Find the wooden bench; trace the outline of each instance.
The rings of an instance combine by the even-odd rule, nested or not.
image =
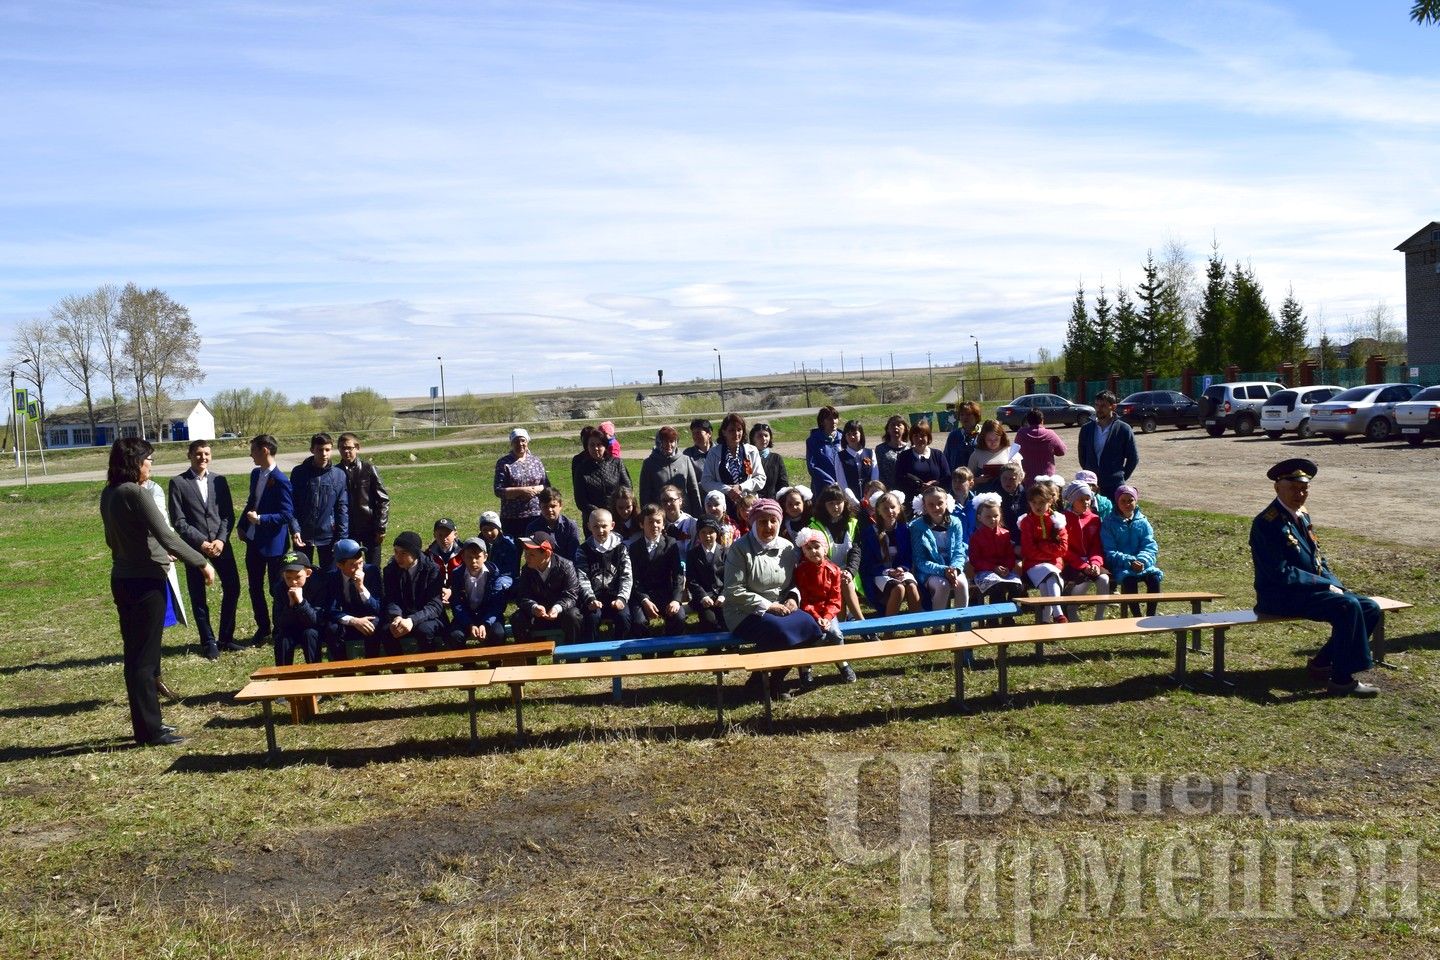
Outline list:
[[[552,658],[557,661],[600,658],[623,659],[630,656],[698,650],[710,652],[744,645],[729,632],[702,633],[579,643],[556,646]],[[980,620],[1013,615],[1019,610],[1013,603],[1001,603],[845,621],[839,624],[843,637],[869,637],[898,631],[948,628],[964,631]],[[612,696],[618,703],[622,692],[622,678],[616,675],[612,685]]]
[[[268,753],[278,753],[272,708],[273,700],[280,698],[300,698],[365,693],[461,689],[468,691],[471,746],[478,742],[475,688],[490,685],[494,670],[489,669],[447,671],[431,673],[375,674],[252,681],[233,697],[238,702],[261,702],[263,709]]]
[[[1008,700],[1007,650],[1016,643],[1056,643],[1072,640],[1171,632],[1175,634],[1175,668],[1170,678],[1181,686],[1189,680],[1186,665],[1186,635],[1192,631],[1209,630],[1213,633],[1212,669],[1204,675],[1225,689],[1234,688],[1225,673],[1225,638],[1231,629],[1263,623],[1288,622],[1313,622],[1298,618],[1256,614],[1255,610],[1235,610],[1161,616],[978,629],[975,633],[987,644],[996,648],[998,694],[1002,701]],[[1407,609],[1413,604],[1382,597],[1372,597],[1380,607],[1382,618],[1371,639],[1375,659],[1380,663],[1384,654],[1384,612]]]
[[[1141,602],[1138,598],[1143,595],[1145,603],[1190,602],[1192,614],[1202,614],[1202,603],[1225,598],[1223,594],[1204,592],[1158,592],[1151,594],[1100,594],[1064,595],[1056,598],[1032,596],[1017,598],[1014,602],[1023,609],[1030,610],[1052,605],[1075,606],[1092,606]],[[1191,653],[1203,653],[1199,629],[1191,632]],[[1044,644],[1036,644],[1036,660],[1044,657]]]
[[[611,678],[617,681],[624,677],[676,675],[690,673],[714,673],[716,687],[717,724],[724,726],[723,678],[726,672],[742,669],[739,654],[700,655],[648,660],[614,660],[585,663],[557,663],[523,666],[509,666],[496,668],[491,679],[492,684],[510,684],[515,710],[517,741],[525,738],[523,685],[527,683],[568,681]]]
[[[499,644],[461,649],[279,666],[261,667],[251,674],[251,680],[276,679],[307,679],[316,677],[354,675],[419,668],[423,669],[494,662],[503,665],[530,663],[537,657],[550,655],[555,647],[551,640],[525,643]],[[293,723],[300,723],[314,715],[317,709],[317,697],[300,695],[288,699]]]
[[[850,661],[951,651],[954,656],[953,670],[955,695],[952,702],[959,709],[964,709],[963,656],[966,651],[985,646],[984,641],[973,631],[961,631],[944,634],[919,635],[853,644],[811,646],[769,652],[742,654],[739,659],[744,668],[753,672],[764,672]],[[762,682],[765,723],[767,731],[772,727],[772,702],[768,682]]]

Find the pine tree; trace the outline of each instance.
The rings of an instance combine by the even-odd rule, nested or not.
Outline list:
[[[1090,345],[1093,340],[1093,331],[1085,300],[1083,284],[1078,287],[1072,309],[1063,350],[1065,376],[1067,380],[1076,381],[1087,378]]]
[[[1112,372],[1129,377],[1137,377],[1145,363],[1141,341],[1141,315],[1137,310],[1126,289],[1121,285],[1117,290],[1115,312],[1113,324],[1114,330],[1111,353]]]
[[[1298,366],[1307,355],[1307,325],[1302,306],[1296,298],[1292,285],[1289,289],[1281,308],[1276,340],[1276,354],[1279,362],[1289,362]]]
[[[1159,340],[1161,333],[1166,285],[1159,275],[1159,269],[1154,261],[1152,252],[1147,249],[1147,259],[1143,268],[1144,280],[1136,289],[1140,305],[1137,339],[1139,360],[1146,370],[1156,370],[1159,352]]]
[[[1090,360],[1089,379],[1105,379],[1113,370],[1114,320],[1110,304],[1102,284],[1096,298],[1092,340],[1090,348]]]
[[[1206,271],[1206,283],[1200,307],[1196,315],[1195,362],[1200,372],[1213,373],[1221,371],[1226,364],[1230,321],[1229,287],[1224,262],[1218,253],[1218,242],[1212,248]]]
[[[1235,264],[1232,269],[1230,280],[1230,295],[1229,352],[1231,362],[1247,373],[1264,371],[1273,367],[1276,354],[1277,331],[1275,321],[1265,300],[1262,288],[1252,269]]]

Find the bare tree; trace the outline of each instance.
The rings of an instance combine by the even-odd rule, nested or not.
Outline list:
[[[137,406],[150,405],[152,431],[159,439],[162,405],[168,388],[177,389],[203,380],[204,376],[198,365],[199,335],[187,309],[158,288],[142,291],[131,282],[120,294],[119,321],[125,336],[125,353],[132,366],[137,388]]]
[[[96,423],[92,382],[97,373],[96,347],[97,325],[90,295],[67,295],[52,307],[50,312],[56,338],[55,371],[60,378],[80,393],[86,406],[87,420],[93,437]]]
[[[279,432],[278,425],[289,407],[289,401],[283,393],[268,388],[257,391],[250,388],[219,390],[211,402],[218,424],[226,431],[233,432],[242,437],[248,437],[262,432],[271,433]]]
[[[45,436],[44,431],[46,383],[54,366],[57,346],[55,333],[46,319],[34,318],[18,325],[11,339],[12,364],[18,378],[26,380],[34,386],[40,413],[38,427],[41,438]]]
[[[129,376],[124,347],[124,334],[119,321],[120,291],[114,284],[105,284],[97,287],[89,296],[90,306],[96,325],[96,341],[97,363],[102,368],[109,387],[108,403],[101,403],[110,407],[115,438],[119,436],[121,419],[120,406],[123,402],[123,396],[119,387],[121,381]]]
[[[1371,350],[1392,358],[1403,356],[1406,351],[1406,335],[1395,322],[1393,310],[1383,301],[1379,301],[1358,318],[1351,318],[1348,331],[1353,346],[1362,351]],[[1352,364],[1358,366],[1357,359],[1364,359],[1352,356]]]

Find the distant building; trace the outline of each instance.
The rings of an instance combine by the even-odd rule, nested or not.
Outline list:
[[[1433,221],[1394,249],[1405,254],[1408,361],[1411,365],[1440,364],[1440,221]]]
[[[83,405],[63,408],[45,415],[46,447],[54,449],[87,446],[109,446],[116,438],[110,407],[96,407],[97,425],[93,434]],[[214,415],[201,399],[169,401],[157,431],[154,425],[148,423],[146,432],[150,439],[164,441],[184,441],[216,438]],[[122,404],[120,410],[120,437],[139,436],[138,421],[134,404]]]

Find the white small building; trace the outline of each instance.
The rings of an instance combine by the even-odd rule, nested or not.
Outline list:
[[[47,415],[44,423],[46,447],[53,449],[90,446],[108,446],[116,439],[112,411],[108,406],[95,408],[97,423],[93,434],[83,405],[66,407]],[[215,439],[215,416],[202,399],[187,399],[168,402],[158,429],[152,424],[147,424],[146,433],[151,440],[188,442],[197,439]],[[139,436],[138,421],[134,404],[123,404],[120,409],[120,437]]]

